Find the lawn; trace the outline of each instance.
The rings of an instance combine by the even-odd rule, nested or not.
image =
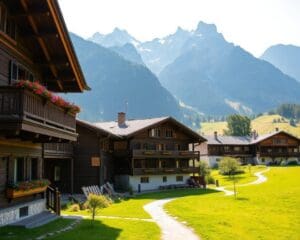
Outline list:
[[[187,222],[202,239],[219,240],[254,240],[258,239],[265,240],[300,240],[300,187],[299,183],[300,167],[272,167],[270,171],[265,173],[269,180],[262,184],[243,187],[238,187],[238,197],[236,201],[233,196],[226,197],[223,193],[210,189],[206,190],[198,189],[172,190],[139,195],[133,198],[116,203],[98,213],[103,216],[114,216],[134,218],[151,218],[143,209],[143,205],[158,199],[180,197],[164,206],[168,212],[177,217],[181,221]],[[160,230],[154,222],[130,219],[113,219],[98,217],[93,227],[89,218],[85,219],[73,230],[48,238],[52,240],[100,239],[107,240],[127,240],[143,239],[156,240],[160,239]],[[69,224],[72,220],[60,219],[45,226],[30,230],[14,227],[6,227],[0,228],[0,239],[7,240],[28,240],[41,235],[61,228]],[[239,185],[256,179],[252,174],[265,168],[257,166],[251,168],[251,175],[246,168],[246,173],[239,175]],[[232,183],[226,177],[219,175],[217,171],[213,171],[214,178],[219,178],[221,185],[231,188]],[[89,212],[85,211],[71,213],[90,216]],[[65,215],[72,212],[64,211]]]
[[[251,182],[256,180],[257,178],[254,174],[254,173],[262,171],[266,169],[266,166],[260,165],[256,166],[251,166],[250,170],[248,166],[241,166],[241,169],[244,170],[245,173],[235,175],[235,179],[237,180],[237,184],[243,184]],[[211,175],[214,179],[219,181],[219,185],[224,187],[227,186],[231,186],[234,184],[233,183],[232,179],[228,176],[221,175],[219,172],[219,170],[212,170]]]
[[[165,206],[166,210],[171,214],[178,217],[182,221],[186,221],[203,239],[218,240],[233,240],[237,239],[250,240],[262,239],[267,240],[300,240],[300,187],[299,183],[300,167],[272,167],[270,171],[264,174],[269,178],[268,181],[262,184],[238,188],[238,198],[236,201],[233,196],[227,197],[222,193],[218,193],[198,196],[190,196],[171,202]]]
[[[252,120],[251,124],[251,128],[257,131],[260,135],[269,133],[275,130],[275,128],[286,131],[297,136],[300,136],[300,124],[299,124],[295,127],[294,127],[289,124],[289,120],[284,118],[283,117],[284,120],[280,122],[277,122],[277,120],[282,118],[281,116],[279,115],[264,115]],[[216,130],[220,135],[223,135],[224,130],[228,129],[227,128],[227,123],[225,122],[202,122],[200,132],[205,134],[206,135],[213,135]],[[276,122],[273,121],[275,120]]]

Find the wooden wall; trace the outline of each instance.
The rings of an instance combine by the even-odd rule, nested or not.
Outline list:
[[[284,133],[280,133],[263,141],[259,143],[262,146],[297,146],[299,145],[299,141],[296,139],[292,137],[287,134]],[[274,140],[277,139],[281,139],[286,140],[286,143],[282,144],[274,144]]]
[[[10,64],[10,59],[12,58],[3,48],[0,43],[0,86],[4,86],[9,84],[9,80]]]

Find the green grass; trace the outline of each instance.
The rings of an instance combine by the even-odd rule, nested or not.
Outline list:
[[[156,224],[151,222],[137,221],[128,220],[110,219],[96,219],[96,220],[93,226],[91,220],[84,219],[77,227],[77,228],[71,231],[63,233],[48,239],[51,240],[85,240],[83,239],[92,240],[134,240],[147,239],[160,240],[160,230]]]
[[[300,240],[300,186],[299,181],[300,171],[300,167],[275,167],[265,174],[269,178],[268,181],[262,184],[238,188],[238,198],[236,201],[233,196],[227,197],[222,193],[218,193],[196,196],[190,196],[173,201],[166,205],[166,209],[173,215],[177,216],[180,220],[185,221],[204,239],[217,240],[233,240],[237,239],[250,240],[255,240],[259,239],[268,240]]]
[[[241,169],[245,171],[245,173],[235,175],[235,179],[237,180],[237,184],[243,184],[251,182],[256,180],[257,178],[254,174],[254,173],[265,170],[266,168],[266,166],[261,165],[257,166],[251,166],[251,170],[250,172],[248,166],[241,166]],[[222,186],[232,186],[233,182],[231,178],[228,176],[221,175],[219,172],[219,170],[212,170],[211,175],[214,179],[219,181],[219,185]]]
[[[264,134],[269,133],[273,131],[278,127],[280,130],[284,130],[294,135],[299,136],[300,136],[300,126],[298,123],[297,127],[290,126],[288,118],[287,120],[286,118],[284,122],[277,123],[273,123],[273,119],[283,118],[279,115],[264,115],[254,119],[251,123],[251,125],[252,129],[256,130],[259,134]],[[225,129],[226,131],[227,127],[227,123],[225,122],[203,122],[202,124],[201,122],[201,127],[200,132],[205,134],[206,135],[213,135],[214,131],[216,131],[220,134],[222,135]]]
[[[199,195],[207,192],[200,189],[179,189],[177,190],[168,190],[159,192],[143,194],[126,200],[124,200],[119,203],[115,203],[108,207],[99,211],[99,215],[106,216],[131,217],[132,218],[151,218],[148,213],[144,211],[143,206],[155,200],[174,197],[181,197],[189,195]],[[69,215],[82,215],[89,216],[90,212],[87,210],[76,212],[72,212],[68,210],[65,210],[61,213]]]
[[[9,239],[10,240],[23,240],[32,239],[42,235],[46,233],[55,231],[63,228],[67,226],[75,220],[65,219],[59,219],[57,220],[52,222],[44,226],[32,229],[27,229],[20,227],[1,227],[0,230],[0,239],[3,240]]]

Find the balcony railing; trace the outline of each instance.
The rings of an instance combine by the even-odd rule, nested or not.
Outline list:
[[[14,87],[0,87],[0,128],[4,130],[8,129],[17,131],[22,130],[57,138],[75,141],[77,136],[76,131],[76,123],[75,114],[68,113],[62,108],[48,101],[46,101],[40,96],[26,90]]]
[[[290,152],[286,151],[282,152],[275,152],[271,151],[273,152],[258,152],[258,154],[262,157],[269,157],[267,156],[274,157],[300,157],[300,153],[298,152]]]
[[[132,150],[132,156],[135,157],[147,157],[152,158],[150,157],[167,158],[199,158],[200,152],[198,151],[178,151],[160,150]]]
[[[184,167],[180,168],[133,168],[132,171],[133,175],[153,175],[170,174],[182,174],[187,173],[185,174],[199,173],[199,168],[195,167]]]
[[[72,143],[48,143],[44,144],[44,156],[47,157],[51,158],[52,157],[72,157],[73,155],[73,147]]]

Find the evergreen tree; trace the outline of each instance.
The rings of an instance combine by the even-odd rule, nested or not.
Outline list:
[[[251,132],[251,121],[247,116],[237,115],[239,114],[235,114],[227,117],[227,121],[228,129],[225,133],[226,135],[237,136],[249,136]]]

